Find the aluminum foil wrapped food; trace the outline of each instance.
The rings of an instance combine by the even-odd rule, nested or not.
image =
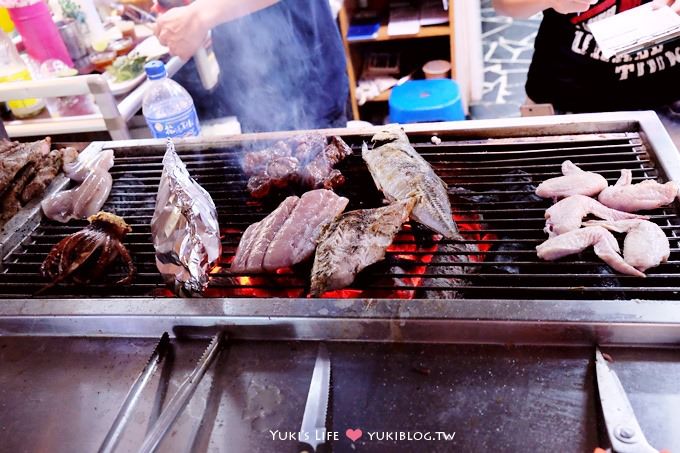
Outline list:
[[[211,196],[192,178],[175,150],[174,143],[168,139],[166,154],[163,159],[163,168],[151,228],[157,266],[167,283],[173,287],[175,292],[183,296],[198,295],[207,287],[210,269],[215,265],[221,254],[221,243],[216,208]]]

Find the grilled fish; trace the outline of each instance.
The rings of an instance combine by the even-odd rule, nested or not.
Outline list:
[[[357,274],[367,266],[383,259],[387,248],[391,244],[402,225],[407,219],[416,202],[416,198],[409,198],[381,208],[350,211],[343,214],[325,227],[319,240],[312,270],[310,295],[317,297],[327,291],[343,288],[351,284]]]
[[[417,201],[411,214],[412,218],[436,232],[448,238],[458,237],[458,229],[452,217],[447,184],[437,176],[432,168],[415,150],[411,145],[403,129],[386,129],[372,137],[372,142],[382,144],[371,149],[364,143],[362,149],[362,158],[366,163],[377,187],[386,197],[390,202],[404,200],[415,197]]]

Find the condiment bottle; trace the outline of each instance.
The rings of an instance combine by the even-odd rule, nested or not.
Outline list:
[[[0,31],[0,83],[20,81],[27,81],[32,79],[27,66],[19,55],[11,39],[4,32]],[[32,98],[31,99],[13,100],[9,101],[8,105],[15,117],[22,118],[30,117],[38,114],[44,107],[44,100]]]

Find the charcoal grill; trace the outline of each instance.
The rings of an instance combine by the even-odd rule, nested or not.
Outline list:
[[[149,140],[92,143],[85,153],[115,149],[114,188],[104,209],[121,215],[134,227],[126,242],[140,271],[134,285],[127,287],[105,284],[88,286],[60,285],[37,298],[32,295],[47,283],[39,275],[39,265],[56,242],[86,225],[77,221],[64,225],[42,219],[37,206],[23,212],[11,224],[15,227],[1,237],[2,267],[0,274],[0,333],[14,335],[159,336],[164,330],[209,335],[211,329],[225,328],[236,338],[363,340],[392,341],[590,344],[595,341],[622,344],[673,344],[680,341],[680,237],[680,216],[678,203],[649,213],[670,239],[671,257],[644,279],[616,274],[589,252],[548,264],[537,259],[534,247],[545,239],[543,212],[552,203],[532,197],[532,186],[559,174],[560,164],[568,158],[584,169],[599,172],[613,185],[623,167],[632,170],[635,183],[647,179],[680,181],[680,156],[654,113],[640,112],[416,125],[406,127],[413,145],[452,189],[451,198],[465,241],[477,247],[463,261],[449,250],[455,241],[436,240],[416,226],[397,240],[386,261],[365,270],[349,290],[324,299],[307,299],[309,267],[276,276],[232,275],[227,268],[244,228],[268,214],[281,199],[258,202],[248,196],[238,159],[245,149],[258,149],[291,133],[258,134],[218,139],[189,139],[177,142],[177,149],[192,175],[212,196],[218,209],[224,251],[221,264],[214,272],[206,298],[170,298],[155,267],[149,225],[161,171],[164,142]],[[323,131],[343,136],[356,153],[340,166],[348,182],[339,192],[350,199],[349,209],[380,206],[382,199],[360,157],[360,146],[376,129]],[[69,182],[61,178],[51,190],[65,188]],[[438,146],[430,141],[434,134],[443,140]]]

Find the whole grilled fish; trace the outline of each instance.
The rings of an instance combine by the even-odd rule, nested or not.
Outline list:
[[[386,197],[391,202],[416,197],[417,201],[410,217],[447,238],[453,238],[458,236],[458,228],[453,220],[447,184],[437,176],[432,168],[415,150],[411,145],[405,132],[401,128],[384,130],[372,137],[372,142],[382,144],[369,150],[365,142],[362,148],[362,158],[366,163],[377,187]]]

